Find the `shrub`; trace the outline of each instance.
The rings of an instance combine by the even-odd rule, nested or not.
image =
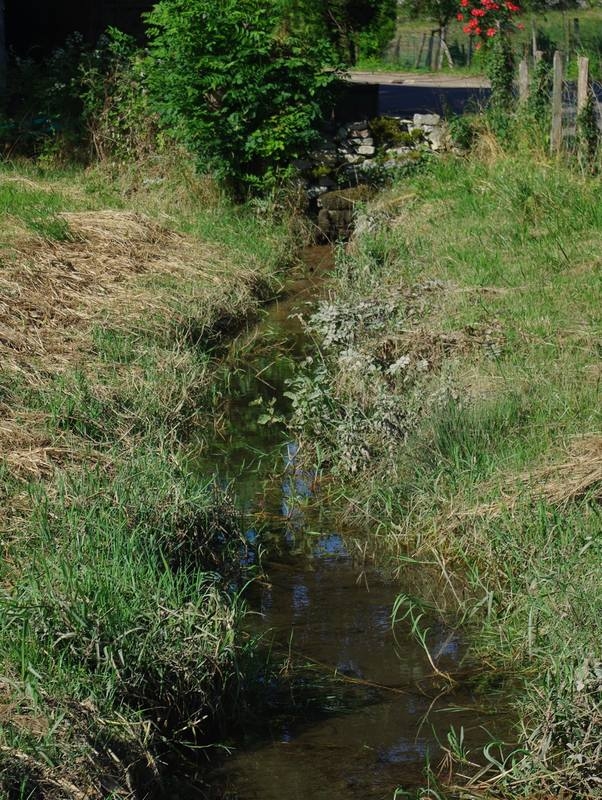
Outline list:
[[[71,34],[62,46],[57,48],[46,58],[38,62],[32,59],[16,58],[10,69],[10,88],[7,99],[8,114],[0,120],[0,140],[11,154],[17,152],[27,155],[43,156],[46,161],[85,160],[92,154],[98,158],[135,159],[156,145],[156,128],[153,116],[149,111],[139,52],[134,39],[111,27],[98,41],[95,47],[86,44],[79,34]]]
[[[242,186],[269,184],[274,175],[293,158],[303,153],[313,139],[313,126],[323,115],[337,73],[329,67],[329,48],[325,41],[309,41],[286,29],[278,0],[259,5],[255,0],[226,0],[218,4],[208,0],[161,0],[146,17],[150,48],[147,66],[149,82],[154,102],[164,124],[193,151],[203,169],[213,169],[239,191]]]
[[[82,106],[82,118],[93,154],[100,160],[110,157],[135,160],[156,149],[156,117],[150,112],[140,52],[134,39],[115,28],[109,28],[94,50],[80,61],[77,78],[77,90]]]
[[[384,147],[395,147],[400,146],[404,143],[399,120],[392,117],[383,116],[372,119],[369,124],[370,128],[377,145]]]
[[[475,124],[473,119],[464,115],[452,116],[448,121],[448,127],[451,138],[454,145],[464,150],[469,150],[473,145],[477,135]]]

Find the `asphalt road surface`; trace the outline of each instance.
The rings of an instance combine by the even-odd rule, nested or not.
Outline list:
[[[356,118],[384,115],[408,117],[416,113],[460,114],[466,111],[476,111],[485,106],[490,95],[490,83],[484,76],[456,75],[452,73],[382,72],[352,71],[348,76],[351,91],[346,99],[344,113],[349,119]],[[576,87],[571,84],[566,84],[563,100],[565,114],[569,120],[575,115]],[[598,123],[602,127],[602,83],[594,82],[593,87],[599,106]]]

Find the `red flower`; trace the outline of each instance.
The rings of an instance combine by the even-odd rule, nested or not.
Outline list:
[[[520,7],[517,5],[511,2],[506,2],[505,4],[507,9],[512,13],[516,13],[520,11]]]
[[[488,37],[492,37],[496,35],[497,32],[496,29],[497,28],[491,27],[487,29],[486,34]]]
[[[464,20],[464,16],[462,13],[458,13],[456,16],[456,17],[458,21],[462,21]]]
[[[522,23],[518,23],[516,27],[520,30],[524,30],[525,29],[525,25]]]
[[[482,31],[483,30],[479,27],[476,27],[474,30],[474,31],[477,35],[481,35]]]
[[[472,32],[472,27],[470,24],[463,26],[463,32],[469,34],[473,33]]]
[[[460,0],[460,6],[464,8],[468,7],[470,2],[470,0]]]
[[[472,9],[471,11],[471,15],[475,17],[484,17],[486,12],[482,9]]]

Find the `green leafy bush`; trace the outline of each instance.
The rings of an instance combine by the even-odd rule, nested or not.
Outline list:
[[[146,17],[150,51],[147,65],[149,86],[163,124],[195,153],[202,168],[215,171],[239,191],[243,185],[267,186],[278,171],[307,148],[313,140],[313,125],[324,116],[337,71],[329,68],[331,50],[324,40],[306,40],[285,26],[280,1],[274,0],[260,4],[253,0],[226,0],[218,4],[208,0],[161,0]]]
[[[148,94],[145,89],[140,52],[134,39],[111,27],[94,46],[87,44],[79,34],[71,34],[62,46],[55,49],[44,59],[16,58],[10,67],[10,87],[6,104],[9,113],[0,120],[0,142],[10,154],[34,155],[53,162],[87,160],[91,154],[98,158],[136,159],[156,146],[156,120],[148,107]]]

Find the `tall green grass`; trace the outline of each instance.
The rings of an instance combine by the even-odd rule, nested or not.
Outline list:
[[[512,156],[494,147],[466,158],[444,158],[380,196],[367,211],[369,221],[339,260],[334,296],[311,322],[323,354],[296,382],[296,424],[308,448],[338,476],[339,491],[380,535],[380,543],[388,537],[392,559],[413,557],[439,565],[455,599],[428,597],[471,631],[473,661],[482,665],[481,689],[507,678],[516,696],[519,749],[485,773],[475,773],[463,792],[508,797],[595,797],[602,772],[600,573],[602,541],[602,414],[599,361],[602,225],[602,205],[598,182],[521,145]],[[462,773],[473,758],[460,753]]]

